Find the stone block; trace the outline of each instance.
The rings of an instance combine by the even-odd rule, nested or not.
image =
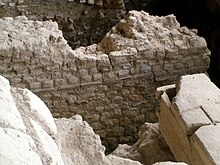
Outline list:
[[[61,88],[67,85],[67,80],[65,79],[55,79],[54,82],[55,88]]]
[[[174,68],[173,64],[167,63],[164,64],[164,69],[165,71],[169,71],[172,72]]]
[[[133,108],[131,108],[127,110],[122,110],[122,113],[124,117],[126,117],[130,118],[136,116],[138,112],[138,109],[136,108],[131,109]]]
[[[80,79],[81,83],[85,83],[92,82],[92,76],[90,75],[84,75],[80,76]]]
[[[109,112],[103,112],[100,117],[100,121],[103,122],[101,121],[105,121],[111,118],[111,114],[110,116]]]
[[[209,117],[211,121],[209,122],[215,123],[213,124],[220,123],[220,103],[211,103],[209,104],[203,104],[201,107],[201,108],[204,112],[205,114],[206,112],[207,117]]]
[[[98,131],[103,130],[103,126],[100,122],[96,122],[94,123],[90,123],[90,125],[94,130]],[[96,131],[96,133],[97,133],[97,132]]]
[[[118,127],[119,125],[119,121],[118,120],[113,118],[114,119],[109,119],[105,121],[102,121],[102,123],[105,127],[106,128],[111,129],[115,127]],[[111,132],[111,135],[113,135],[113,132]],[[120,128],[116,129],[116,132],[118,129]],[[116,133],[117,135],[117,132]]]
[[[136,115],[134,118],[133,122],[135,123],[139,123],[142,124],[146,121],[145,116],[144,114],[139,114],[141,115]]]
[[[102,74],[100,73],[95,73],[97,74],[93,74],[93,80],[96,81],[100,81],[101,83],[102,79]]]
[[[54,86],[54,81],[53,80],[49,80],[49,81],[42,82],[42,88],[53,88]]]
[[[117,70],[118,77],[121,78],[129,76],[129,70],[119,70],[118,72]]]
[[[204,112],[201,108],[197,108],[195,109],[189,110],[179,114],[179,115],[174,117],[178,118],[179,117],[178,121],[180,121],[180,125],[183,130],[184,130],[184,134],[188,135],[189,136],[193,134],[196,130],[202,126],[211,124],[212,121],[209,118]]]
[[[83,75],[88,75],[89,73],[88,69],[80,69],[79,72],[80,75],[85,76]]]
[[[79,78],[75,76],[72,75],[72,76],[67,79],[68,83],[68,84],[73,85],[77,85],[79,82]]]
[[[200,128],[195,132],[191,138],[192,145],[194,146],[200,156],[202,160],[199,161],[203,161],[203,164],[220,164],[219,152],[220,152],[219,146],[220,142],[219,138],[220,128],[220,124],[215,124],[217,125],[210,125],[204,126]]]
[[[163,59],[165,56],[165,50],[163,49],[157,49],[156,52],[156,58],[159,59]]]
[[[41,82],[32,82],[29,84],[29,88],[32,89],[41,89]]]
[[[84,115],[84,118],[85,120],[91,122],[89,123],[99,122],[100,116],[101,115],[95,114],[92,114],[88,115]]]
[[[136,135],[138,131],[137,128],[137,127],[129,125],[127,126],[126,126],[124,131],[126,131],[123,133],[127,136],[131,136]]]
[[[92,5],[93,4],[96,2],[93,0],[88,0],[87,3]]]

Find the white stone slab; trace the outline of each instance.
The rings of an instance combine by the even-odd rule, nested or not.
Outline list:
[[[220,103],[216,104],[215,103],[211,103],[209,104],[204,104],[203,103],[202,108],[206,113],[208,117],[209,115],[209,117],[215,125],[215,123],[220,123]]]
[[[203,109],[209,118],[214,121],[220,121],[220,108],[218,111],[218,106],[214,104],[219,103],[220,103],[220,89],[213,83],[210,80],[205,74],[195,74],[193,75],[182,76],[176,85],[177,90],[177,94],[175,98],[173,100],[173,104],[175,108],[180,114],[186,111],[193,109],[197,109],[200,107],[204,107]]]
[[[196,108],[196,109],[185,111],[180,114],[180,118],[179,119],[183,130],[186,135],[192,135],[192,133],[200,127],[206,125],[211,124],[212,122],[208,117],[203,111],[201,108]]]
[[[35,144],[32,138],[28,135],[16,130],[3,128],[0,128],[0,164],[3,165],[25,165],[23,164],[30,165],[42,165],[41,159],[40,159],[39,155],[35,152],[36,148]]]

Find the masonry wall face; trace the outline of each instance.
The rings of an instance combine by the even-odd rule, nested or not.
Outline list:
[[[160,17],[156,17],[150,16],[146,13],[132,11],[117,25],[107,34],[100,44],[96,44],[86,47],[81,47],[73,51],[68,45],[56,23],[49,21],[43,22],[27,20],[25,17],[7,18],[0,20],[0,27],[1,31],[0,36],[0,74],[9,79],[12,86],[29,88],[41,98],[47,105],[52,112],[54,117],[69,117],[75,114],[80,114],[94,129],[101,137],[105,145],[110,149],[115,148],[118,143],[132,143],[136,141],[138,129],[146,121],[153,122],[157,121],[155,111],[157,103],[154,97],[155,89],[159,86],[174,82],[181,75],[192,73],[203,72],[209,67],[209,57],[210,53],[203,38],[197,36],[195,32],[186,28],[181,28],[176,21],[174,16]],[[159,35],[165,34],[161,40],[155,33]],[[149,30],[143,31],[139,30],[142,28]],[[148,22],[150,21],[157,22],[156,24]],[[168,27],[165,23],[170,22]],[[176,36],[170,38],[171,34]],[[175,47],[174,43],[180,45]],[[159,28],[160,32],[156,32]]]

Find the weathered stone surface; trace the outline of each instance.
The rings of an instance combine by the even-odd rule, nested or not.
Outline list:
[[[130,165],[140,165],[140,163],[127,159],[121,158],[116,156],[108,155],[110,156],[105,156],[105,148],[101,143],[100,137],[96,134],[94,133],[93,128],[89,126],[87,122],[83,121],[81,116],[77,115],[74,116],[68,119],[64,118],[58,119],[55,120],[57,125],[58,131],[58,142],[61,146],[61,150],[63,159],[64,159],[64,163],[70,165],[88,165],[93,164],[116,165],[118,164],[123,165],[121,164]]]
[[[46,156],[50,158],[50,164],[64,165],[61,155],[61,154],[57,145],[50,135],[45,131],[42,128],[39,124],[30,118],[30,121],[36,133],[36,135],[39,139],[40,144],[38,144],[41,148],[42,146],[43,154],[48,155]]]
[[[182,161],[191,164],[199,165],[214,164],[219,164],[219,159],[218,155],[220,143],[218,139],[219,129],[219,108],[220,91],[210,80],[205,74],[196,74],[190,75],[183,76],[177,81],[176,86],[176,94],[171,93],[168,91],[175,89],[170,86],[159,88],[157,93],[157,97],[160,102],[160,109],[157,113],[159,118],[159,123],[160,129],[164,137],[171,149],[175,157],[178,161]],[[164,90],[162,93],[162,89]]]
[[[8,165],[11,164],[34,164],[38,165],[47,164],[57,164],[62,165],[63,163],[58,147],[50,135],[55,136],[57,132],[55,123],[50,112],[44,103],[35,95],[27,89],[21,89],[11,88],[9,84],[8,80],[1,76],[0,78],[1,104],[1,111],[0,118],[4,119],[0,126],[0,139],[1,143],[0,148],[0,164]],[[8,113],[3,113],[6,111]]]
[[[57,131],[55,123],[50,111],[40,98],[38,97],[29,90],[27,89],[23,89],[11,88],[12,95],[16,103],[16,105],[19,109],[20,113],[24,116],[27,116],[35,120],[40,126],[46,130],[48,134],[55,136],[57,133]]]
[[[201,156],[201,157],[205,163],[216,164],[220,164],[219,151],[220,150],[219,147],[220,142],[219,137],[220,129],[220,125],[219,123],[215,125],[213,125],[203,126],[196,131],[191,138],[192,144]]]
[[[117,156],[129,158],[133,160],[136,160],[146,165],[151,165],[156,162],[159,162],[171,160],[175,160],[170,150],[159,131],[158,123],[150,124],[152,123],[145,123],[140,130],[138,134],[139,135],[139,139],[133,146],[129,146],[125,144],[119,146],[112,154],[113,155],[117,155]]]
[[[204,74],[200,74],[198,75],[194,75],[183,77],[180,79],[177,88],[178,94],[175,98],[175,105],[180,114],[186,111],[200,107],[201,109],[200,111],[204,113],[211,122],[216,123],[216,122],[220,122],[220,111],[218,111],[220,103],[220,91],[218,87],[212,83],[208,77]],[[208,89],[210,90],[205,90]]]
[[[101,43],[73,50],[67,45],[67,41],[63,38],[62,33],[58,28],[57,23],[50,21],[41,22],[39,21],[31,21],[24,17],[6,18],[0,20],[0,40],[2,44],[0,46],[0,56],[4,59],[0,61],[0,73],[9,79],[13,86],[30,89],[44,100],[53,113],[54,117],[69,117],[75,114],[79,114],[85,118],[89,124],[94,125],[97,131],[103,130],[107,136],[103,143],[111,150],[116,148],[118,143],[126,141],[131,144],[136,141],[138,129],[145,121],[152,122],[156,121],[155,109],[157,103],[154,97],[154,91],[156,87],[164,84],[173,83],[178,76],[188,73],[202,72],[208,69],[209,63],[209,57],[210,53],[203,38],[199,37],[195,30],[191,30],[185,27],[181,27],[173,15],[162,17],[152,16],[144,12],[130,11],[127,16],[110,31],[104,38]],[[88,114],[97,115],[95,119],[91,118]],[[117,136],[111,133],[117,129]]]
[[[1,143],[0,148],[0,164],[8,165],[31,164],[37,165],[41,165],[43,164],[41,160],[39,155],[36,152],[36,145],[33,139],[28,135],[19,131],[13,129],[7,128],[0,128],[0,139]]]

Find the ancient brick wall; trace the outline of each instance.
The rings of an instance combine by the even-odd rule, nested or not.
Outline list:
[[[173,82],[181,75],[191,73],[204,72],[209,66],[209,58],[210,52],[207,48],[205,40],[197,35],[195,30],[190,30],[185,27],[181,27],[173,15],[163,17],[151,16],[144,12],[140,12],[132,11],[104,37],[101,43],[72,50],[68,45],[56,23],[49,21],[41,22],[28,20],[24,17],[6,18],[0,20],[0,74],[8,78],[13,86],[29,88],[44,100],[50,109],[55,117],[69,117],[76,113],[81,115],[94,129],[101,137],[104,143],[108,148],[112,148],[116,147],[118,143],[133,143],[137,138],[137,132],[139,128],[145,121],[156,122],[155,108],[157,107],[157,103],[154,97],[155,89],[159,86]]]

